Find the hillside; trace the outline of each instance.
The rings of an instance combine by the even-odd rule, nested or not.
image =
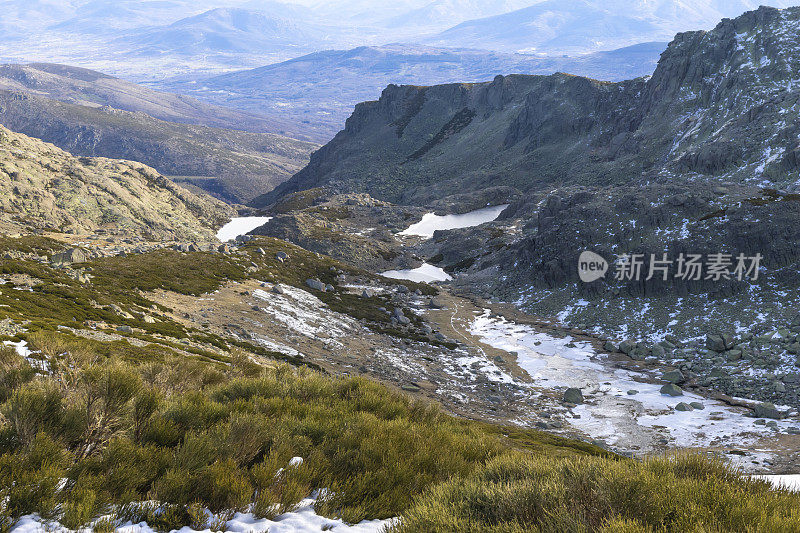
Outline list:
[[[454,193],[497,185],[511,186],[523,191],[568,184],[617,184],[681,178],[768,184],[778,188],[795,186],[800,163],[798,139],[798,63],[800,8],[782,10],[763,8],[732,20],[724,20],[713,31],[679,34],[662,56],[652,78],[612,83],[561,74],[549,76],[500,76],[490,83],[431,86],[389,86],[378,101],[359,104],[341,132],[313,156],[308,166],[259,202],[268,203],[287,193],[328,184],[338,190],[366,192],[385,200],[423,204]]]
[[[568,57],[545,57],[478,50],[439,48],[417,45],[390,45],[318,52],[287,61],[250,70],[234,72],[197,82],[177,82],[164,85],[165,89],[193,95],[206,100],[256,113],[267,113],[272,117],[301,120],[309,135],[329,141],[338,131],[357,103],[378,98],[383,88],[390,84],[428,85],[459,82],[482,82],[493,79],[497,74],[548,74],[563,72],[605,80],[616,81],[652,74],[659,56],[666,47],[666,42],[641,44],[618,50]]]
[[[263,133],[286,134],[292,127],[275,119],[213,105],[186,96],[161,92],[95,71],[77,67],[54,64],[33,63],[0,65],[0,90],[25,92],[68,103],[91,107],[105,106],[126,111],[144,113],[158,119],[167,121]]]
[[[77,158],[53,146],[11,131],[0,125],[0,209],[4,226],[21,231],[38,230],[80,234],[102,231],[119,237],[142,236],[155,240],[186,239],[211,239],[218,227],[225,223],[234,213],[228,206],[207,197],[194,195],[171,182],[152,169],[138,163],[106,159]]]
[[[134,160],[153,167],[164,175],[186,177],[190,182],[228,202],[243,203],[284,181],[305,164],[308,155],[317,145],[273,134],[255,133],[162,121],[140,112],[130,112],[107,107],[77,105],[23,92],[0,90],[0,122],[10,129],[50,142],[77,156],[98,156]]]
[[[319,39],[320,32],[307,30],[308,22],[299,10],[287,10],[281,17],[281,10],[268,12],[235,8],[216,8],[203,13],[176,21],[168,25],[135,32],[117,39],[115,44],[127,50],[127,54],[149,56],[163,54],[186,56],[196,56],[207,53],[228,54],[242,54],[303,53],[313,50]]]

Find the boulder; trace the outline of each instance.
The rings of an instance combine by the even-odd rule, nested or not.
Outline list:
[[[666,395],[675,397],[684,395],[682,389],[678,386],[672,383],[669,383],[660,388],[660,392],[662,395]]]
[[[583,395],[581,389],[577,388],[568,388],[564,393],[563,398],[563,402],[578,405],[583,403],[584,401]]]
[[[444,309],[445,307],[444,303],[440,300],[435,298],[431,298],[429,302],[429,307],[432,309]]]
[[[322,291],[320,292],[325,292],[326,289],[325,284],[320,281],[316,279],[307,279],[305,283],[309,287],[315,290]]]
[[[635,341],[629,339],[623,341],[619,346],[619,350],[623,353],[629,355],[633,352],[637,345]]]
[[[86,253],[82,250],[78,248],[72,248],[62,252],[52,255],[51,263],[60,264],[82,263],[86,262],[88,258]]]
[[[610,341],[606,341],[603,346],[604,350],[611,353],[615,353],[619,351],[619,349],[615,344]]]
[[[732,348],[735,346],[735,342],[732,336],[728,334],[708,334],[706,340],[706,347],[710,350],[720,353]]]
[[[680,370],[670,370],[672,371],[665,372],[662,376],[662,380],[663,380],[669,383],[678,384],[682,383],[686,380],[683,374]]]
[[[276,253],[276,260],[277,260],[283,263],[284,262],[288,261],[289,257],[287,253],[283,251],[280,251]]]
[[[774,404],[767,402],[762,403],[758,404],[754,407],[754,413],[755,417],[760,418],[779,419],[783,418],[783,413],[776,408]]]
[[[694,409],[692,406],[686,403],[682,402],[681,402],[676,405],[675,410],[678,411],[682,411],[686,412],[687,411],[693,411]]]
[[[662,359],[666,356],[666,351],[662,345],[656,344],[651,350],[651,354],[655,357]]]
[[[696,402],[690,402],[689,405],[693,407],[696,410],[704,410],[705,408],[704,404],[700,402],[694,401]]]

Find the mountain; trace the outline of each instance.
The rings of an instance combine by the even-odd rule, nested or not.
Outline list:
[[[737,16],[760,5],[759,1],[743,0],[704,0],[696,3],[679,0],[657,0],[645,2],[634,0],[548,0],[515,11],[485,18],[464,22],[437,35],[420,41],[430,45],[476,48],[515,52],[519,51],[569,54],[618,48],[642,42],[669,40],[678,32],[714,27],[721,18]],[[791,0],[775,0],[770,4],[776,7],[789,7],[797,3]]]
[[[0,126],[0,210],[3,224],[18,227],[67,233],[87,233],[102,230],[107,233],[123,236],[137,235],[156,240],[167,239],[212,239],[216,229],[235,214],[232,208],[205,196],[197,196],[171,182],[152,169],[138,163],[98,158],[77,158],[53,146]]]
[[[27,37],[32,32],[44,31],[48,26],[74,14],[75,2],[56,0],[32,0],[28,1],[14,0],[6,0],[0,4],[2,11],[0,17],[0,27],[4,40],[13,41]]]
[[[377,99],[383,88],[390,84],[407,84],[428,85],[457,82],[479,82],[489,80],[502,73],[549,74],[560,71],[605,80],[622,80],[651,74],[667,43],[645,43],[622,49],[570,57],[542,57],[518,54],[507,54],[477,50],[435,48],[416,45],[390,45],[318,52],[280,63],[219,76],[198,82],[164,84],[164,89],[191,94],[201,99],[254,112],[280,117],[287,122],[292,119],[302,120],[308,135],[328,140],[336,133],[358,102]]]
[[[63,65],[41,64],[14,64],[0,65],[0,90],[21,91],[69,103],[92,107],[106,106],[126,111],[145,113],[155,118],[168,121],[258,132],[286,134],[288,130],[299,135],[299,130],[277,120],[209,104],[190,97],[156,91],[124,80],[86,69]]]
[[[317,145],[272,134],[254,133],[163,121],[140,112],[125,111],[105,106],[100,107],[72,104],[24,92],[0,90],[0,123],[12,130],[50,142],[77,156],[98,156],[132,160],[152,166],[162,173],[172,176],[183,176],[186,181],[230,202],[243,203],[288,178],[306,163],[309,154]]]
[[[447,28],[455,24],[469,20],[493,16],[530,6],[535,0],[435,0],[423,6],[389,18],[384,24],[389,27],[395,28],[402,27],[414,27],[419,29],[441,27]]]
[[[301,54],[314,49],[322,39],[296,16],[290,16],[236,8],[217,8],[200,14],[179,20],[168,25],[134,32],[117,40],[116,45],[125,49],[127,54],[144,56],[164,54],[187,56],[196,56],[209,53],[222,54],[266,54],[279,52]]]
[[[651,78],[612,83],[561,74],[549,76],[499,76],[491,83],[388,87],[378,101],[359,104],[343,129],[332,141],[312,156],[310,165],[260,201],[270,202],[284,194],[323,185],[342,190],[367,192],[381,199],[422,204],[453,193],[501,184],[525,191],[570,183],[613,184],[684,178],[770,184],[775,187],[792,187],[798,180],[800,150],[798,112],[800,57],[800,8],[785,9],[761,8],[733,20],[725,19],[712,31],[681,33],[669,44]]]

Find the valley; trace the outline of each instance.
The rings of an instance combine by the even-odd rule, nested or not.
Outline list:
[[[0,118],[0,533],[157,532],[358,533],[800,531],[800,6],[757,7],[750,2],[405,0],[386,6],[359,0],[103,2],[12,1],[0,15]]]

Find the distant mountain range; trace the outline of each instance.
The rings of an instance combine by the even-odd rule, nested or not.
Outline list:
[[[324,32],[314,27],[301,10],[292,10],[269,12],[230,8],[218,8],[197,15],[179,20],[171,24],[135,32],[112,41],[116,47],[126,50],[127,54],[148,57],[166,54],[195,57],[202,54],[269,54],[298,55],[324,46]]]
[[[63,65],[38,63],[34,64],[12,64],[0,65],[0,90],[21,91],[69,103],[91,107],[108,106],[120,110],[144,113],[160,120],[243,130],[262,133],[266,132],[300,136],[300,130],[291,122],[284,123],[262,116],[206,103],[191,97],[155,91],[139,85],[95,71]]]
[[[531,74],[547,74],[562,72],[604,80],[617,81],[651,74],[667,42],[640,44],[622,49],[579,56],[554,58],[463,49],[436,48],[417,45],[391,45],[319,52],[284,62],[255,69],[232,73],[199,81],[180,82],[161,85],[166,90],[185,93],[219,104],[276,117],[282,122],[299,121],[313,139],[328,140],[338,131],[357,103],[378,98],[383,88],[390,84],[431,85],[458,82],[484,82],[502,74],[516,73]]]
[[[608,50],[648,41],[668,41],[677,33],[688,30],[711,29],[720,19],[737,16],[762,4],[761,0],[711,0],[695,1],[673,0],[653,0],[645,2],[634,0],[548,0],[541,2],[530,2],[528,7],[490,17],[464,22],[433,37],[421,39],[426,44],[437,46],[463,47],[515,52],[540,52],[550,54],[568,53],[573,54],[599,50]],[[789,7],[798,3],[792,0],[774,0],[769,3],[775,7]]]
[[[35,61],[78,65],[139,81],[161,81],[174,76],[194,77],[262,66],[329,49],[350,49],[360,46],[381,46],[391,43],[415,43],[433,47],[481,49],[496,52],[534,52],[548,56],[575,55],[611,50],[646,42],[667,42],[676,32],[712,28],[720,18],[735,16],[758,6],[759,0],[652,0],[645,2],[634,0],[410,0],[389,3],[343,0],[328,2],[305,0],[286,2],[251,0],[167,0],[156,2],[85,0],[60,1],[32,0],[6,0],[0,13],[0,26],[4,38],[0,45],[0,61]],[[771,0],[774,7],[788,7],[800,0]]]

